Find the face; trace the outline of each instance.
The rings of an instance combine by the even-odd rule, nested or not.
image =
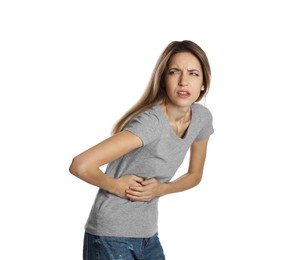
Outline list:
[[[204,88],[203,83],[203,74],[199,60],[193,54],[186,52],[181,52],[173,55],[168,65],[168,68],[165,75],[165,86],[168,97],[171,103],[176,106],[181,107],[190,107],[197,99]]]

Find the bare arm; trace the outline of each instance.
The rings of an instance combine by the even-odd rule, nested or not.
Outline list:
[[[105,140],[75,157],[72,162],[69,169],[70,172],[77,177],[86,182],[101,188],[105,190],[115,194],[121,197],[125,197],[125,190],[130,186],[140,185],[140,183],[143,179],[134,175],[130,175],[124,176],[119,179],[115,179],[105,174],[100,169],[101,166],[106,164],[143,145],[142,141],[135,135],[127,131],[123,131]]]
[[[191,147],[190,155],[190,159],[188,172],[180,177],[174,181],[166,184],[164,190],[164,195],[167,194],[171,193],[184,191],[188,189],[192,188],[200,183],[203,174],[204,166],[206,155],[208,140],[209,139],[203,139],[203,140],[196,142],[193,143]]]
[[[208,138],[195,142],[191,145],[190,152],[190,159],[188,172],[177,179],[171,182],[165,183],[161,183],[154,178],[141,182],[142,186],[140,187],[131,187],[127,191],[127,197],[132,200],[141,201],[149,201],[155,197],[163,196],[167,194],[179,192],[184,191],[193,187],[200,183],[202,177],[206,155],[208,140]]]

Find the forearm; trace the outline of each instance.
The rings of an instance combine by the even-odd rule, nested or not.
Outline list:
[[[86,182],[101,188],[109,192],[117,195],[124,196],[125,192],[125,189],[129,187],[129,185],[135,185],[144,180],[135,176],[131,176],[121,179],[122,178],[117,179],[110,177],[100,170],[100,167],[109,163],[117,159],[131,151],[142,146],[143,144],[140,138],[133,134],[127,131],[123,131],[119,133],[112,136],[98,144],[80,154],[73,159],[69,169],[70,172],[82,180]]]
[[[185,174],[176,180],[171,182],[165,183],[161,183],[155,178],[148,179],[141,182],[141,186],[130,186],[126,191],[126,197],[133,201],[149,201],[156,197],[160,197],[172,193],[180,192],[191,188],[195,186],[199,183],[201,179],[201,175],[196,173],[192,174]]]
[[[70,167],[70,172],[77,177],[82,180],[90,184],[98,187],[112,193],[114,192],[116,184],[116,179],[113,178],[107,175],[102,171],[98,168],[89,170],[90,169],[75,169],[72,167]]]
[[[119,178],[114,178],[109,176],[102,171],[100,169],[98,166],[94,166],[90,167],[86,164],[81,163],[77,162],[77,159],[75,158],[72,163],[69,170],[74,175],[80,179],[88,183],[98,187],[111,193],[123,198],[126,198],[126,194],[125,191],[131,186],[140,186],[143,179],[135,175],[131,174],[125,175]]]
[[[200,183],[204,169],[204,166],[208,141],[209,138],[205,138],[205,139],[192,143],[190,150],[190,160],[189,165],[188,172],[180,177],[174,181],[167,183],[163,184],[162,191],[163,195],[169,194],[172,193],[184,191],[189,189],[192,188]]]
[[[192,188],[199,184],[201,180],[201,174],[196,174],[188,173],[183,175],[177,179],[171,182],[165,183],[162,184],[161,195],[162,196],[173,193],[181,192]]]

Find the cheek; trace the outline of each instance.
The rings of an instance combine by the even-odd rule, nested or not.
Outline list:
[[[195,92],[198,96],[201,92],[201,89],[202,85],[200,86],[197,88],[196,88]]]
[[[165,85],[165,91],[166,95],[169,99],[173,98],[174,94],[173,96],[173,91],[171,87],[168,86],[170,85]]]
[[[171,86],[173,85],[167,84],[166,83],[165,88],[167,95],[172,95],[173,91],[174,93],[174,88]]]
[[[202,92],[201,87],[197,89],[194,93],[195,100],[197,100],[200,96],[203,91]],[[201,86],[202,86],[202,85],[201,84]]]
[[[175,88],[178,84],[178,81],[176,77],[166,77],[164,81],[165,87],[167,90],[171,89],[171,90]]]
[[[167,93],[168,92],[169,92],[171,88],[171,82],[167,79],[165,79],[164,83],[164,87]]]

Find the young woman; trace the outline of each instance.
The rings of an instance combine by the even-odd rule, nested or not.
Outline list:
[[[144,94],[136,105],[129,110],[114,126],[112,136],[74,158],[70,167],[70,172],[82,180],[100,188],[85,227],[84,247],[83,254],[84,260],[131,259],[160,260],[165,258],[157,233],[158,209],[158,199],[162,196],[172,193],[188,190],[201,182],[209,136],[213,133],[212,116],[209,110],[198,103],[209,89],[211,72],[207,56],[199,46],[191,41],[174,41],[167,46],[157,62],[146,90]],[[188,171],[175,181],[170,181],[181,164],[190,147],[190,159]],[[105,173],[101,171],[100,166],[108,164]]]

